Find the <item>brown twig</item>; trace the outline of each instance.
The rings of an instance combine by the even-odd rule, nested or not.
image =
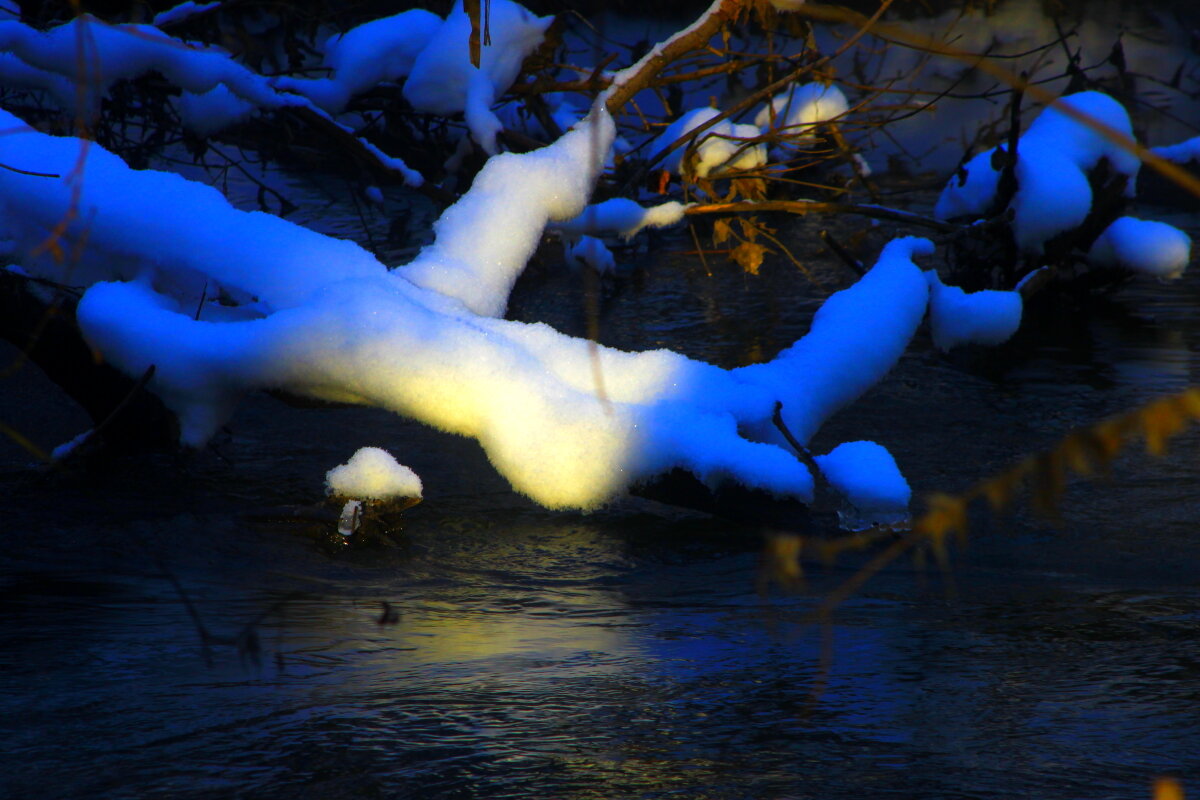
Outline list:
[[[836,255],[859,277],[865,276],[867,270],[861,262],[855,258],[826,230],[820,230],[819,236],[823,243]]]
[[[874,35],[909,47],[973,63],[974,68],[1029,94],[1038,102],[1052,107],[1136,156],[1145,164],[1196,196],[1200,198],[1200,178],[1188,171],[1156,154],[1129,136],[1087,113],[1062,102],[1055,94],[986,59],[979,59],[976,54],[941,43],[929,36],[913,33],[896,24],[875,22]],[[797,8],[796,13],[818,21],[853,24],[861,27],[869,22],[868,17],[846,8],[805,3]]]
[[[716,203],[690,206],[684,211],[686,215],[749,213],[768,211],[781,211],[803,215],[808,214],[842,214],[849,213],[923,226],[943,232],[952,232],[958,230],[959,226],[917,214],[875,205],[829,202],[805,201],[768,200],[767,201]]]

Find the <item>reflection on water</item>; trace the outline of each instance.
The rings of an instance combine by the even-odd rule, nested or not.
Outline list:
[[[753,538],[706,521],[615,514],[592,520],[516,517],[457,531],[414,524],[410,553],[381,565],[342,562],[324,566],[302,548],[280,543],[258,557],[267,582],[309,585],[260,626],[265,662],[255,668],[230,647],[215,649],[213,666],[205,665],[186,611],[168,586],[130,556],[118,573],[25,575],[4,584],[5,758],[13,797],[203,797],[243,791],[253,796],[360,797],[862,797],[867,792],[913,797],[1134,796],[1153,773],[1195,769],[1195,707],[1200,689],[1199,603],[1195,586],[1122,588],[1039,571],[1036,558],[1024,570],[998,571],[965,565],[956,600],[901,569],[853,599],[830,631],[835,654],[828,675],[821,675],[821,632],[805,625],[809,596],[762,598],[753,591],[756,562]],[[249,568],[240,580],[220,581],[193,562],[179,572],[211,630],[231,633],[281,597],[283,589],[255,589]],[[237,535],[203,520],[175,517],[145,528],[184,528],[189,537]],[[377,623],[383,598],[402,611],[394,626]],[[827,589],[848,571],[816,576],[813,590]],[[818,681],[827,687],[814,705],[809,696]],[[283,579],[280,567],[309,573]]]
[[[1200,702],[1199,470],[1195,435],[1184,435],[1164,461],[1123,461],[1109,482],[1070,486],[1058,528],[1024,516],[980,522],[952,577],[899,563],[852,598],[828,630],[809,624],[814,601],[851,575],[858,562],[809,566],[811,584],[801,595],[757,593],[759,530],[633,501],[591,516],[547,513],[511,494],[472,445],[371,410],[294,412],[259,397],[242,409],[224,457],[126,462],[105,477],[35,479],[20,471],[4,477],[6,545],[0,566],[0,796],[37,798],[262,797],[581,798],[1146,797],[1152,776],[1173,771],[1200,787]],[[1100,307],[1051,314],[1010,351],[943,358],[920,338],[892,376],[820,433],[819,451],[850,438],[873,438],[892,449],[918,493],[961,488],[1078,425],[1196,381],[1198,274],[1176,287],[1137,282]],[[769,356],[801,333],[822,296],[783,266],[752,280],[723,270],[710,279],[692,261],[663,254],[683,244],[659,237],[654,258],[604,306],[604,341],[626,347],[671,346],[724,364]],[[314,502],[323,472],[363,445],[384,446],[423,475],[428,494],[396,547],[329,557],[300,533],[252,527],[242,515],[273,505]],[[575,279],[535,267],[514,300],[513,315],[582,330],[582,304]],[[847,281],[802,228],[792,248],[831,284]],[[208,659],[189,609],[164,570],[176,579],[213,639]],[[385,602],[399,617],[381,623]]]

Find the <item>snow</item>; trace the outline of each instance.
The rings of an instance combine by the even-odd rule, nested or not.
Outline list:
[[[195,15],[217,8],[221,5],[220,1],[199,3],[188,0],[171,8],[158,13],[153,18],[151,24],[160,28],[181,22]]]
[[[616,263],[613,255],[602,241],[594,237],[585,235],[580,237],[575,241],[566,243],[565,253],[568,264],[575,269],[589,268],[600,274],[610,273],[616,269]]]
[[[852,508],[840,511],[843,527],[858,530],[877,524],[896,524],[907,520],[911,493],[909,485],[902,475],[893,457],[885,448],[872,441],[854,441],[841,444],[825,455],[814,456],[814,460],[830,485],[842,495]]]
[[[256,106],[243,100],[232,92],[223,84],[219,84],[205,93],[182,92],[177,102],[177,107],[184,126],[193,133],[202,137],[210,136],[251,117],[257,110]]]
[[[1166,223],[1139,219],[1131,217],[1121,217],[1113,222],[1097,239],[1088,253],[1088,258],[1092,263],[1107,266],[1117,266],[1167,280],[1180,278],[1190,262],[1191,240],[1185,233]]]
[[[573,218],[583,210],[600,167],[594,155],[606,153],[616,130],[606,113],[600,118],[580,125],[549,147],[520,155],[509,153],[492,157],[473,182],[471,191],[443,213],[435,224],[436,242],[422,252],[420,259],[404,268],[403,275],[415,284],[461,300],[474,313],[489,316],[503,315],[511,288],[537,246],[547,221]]]
[[[550,223],[563,235],[569,260],[604,272],[615,264],[599,233],[629,238],[644,228],[677,224],[687,207],[675,201],[646,209],[626,198],[587,205],[616,133],[601,97],[585,119],[565,102],[555,106],[575,127],[543,150],[491,157],[466,194],[434,223],[436,239],[409,264],[392,272],[359,246],[313,232],[268,214],[236,210],[214,189],[165,172],[132,169],[97,144],[35,132],[13,115],[0,111],[0,164],[59,175],[51,179],[0,170],[0,236],[12,239],[15,256],[29,273],[86,287],[76,312],[81,331],[98,354],[131,377],[156,367],[148,386],[179,418],[182,443],[199,447],[221,428],[245,393],[263,388],[392,410],[447,432],[474,438],[514,488],[550,508],[597,509],[634,485],[676,468],[687,469],[712,488],[731,480],[778,495],[812,500],[813,478],[771,423],[777,406],[795,438],[807,443],[827,418],[876,383],[900,357],[928,308],[938,340],[993,340],[1012,321],[1011,293],[963,294],[928,277],[913,259],[933,250],[923,238],[889,242],[866,277],[826,300],[805,336],[769,363],[727,370],[663,350],[631,354],[565,335],[547,326],[503,320],[510,291]],[[363,25],[325,43],[330,79],[267,81],[234,63],[222,50],[193,48],[145,26],[109,26],[81,16],[94,34],[106,81],[157,68],[184,90],[179,109],[189,125],[210,131],[259,109],[312,102],[333,114],[354,94],[371,85],[408,76],[403,93],[420,111],[465,115],[472,137],[492,153],[501,124],[492,109],[550,23],[508,0],[494,0],[481,69],[470,66],[466,53],[468,23],[460,2],[444,21],[418,10]],[[863,513],[891,514],[908,505],[908,488],[887,451],[875,443],[851,442],[818,459],[827,476]],[[379,448],[365,448],[326,475],[331,493],[358,498],[421,491],[419,479]],[[693,164],[698,177],[718,177],[764,164],[767,152],[758,126],[722,121],[698,137]],[[21,58],[7,65],[48,90],[75,78],[73,63],[55,57],[75,35],[67,25],[41,35],[17,23],[0,23],[0,36]],[[805,127],[846,112],[841,90],[810,84],[775,98],[775,111],[805,139]],[[718,115],[711,107],[684,114],[656,140],[660,149]],[[77,262],[59,263],[44,244],[52,234],[67,252],[87,237]],[[421,176],[375,149],[374,154],[417,186]],[[1066,126],[1077,150],[1103,148]],[[209,303],[196,315],[197,300],[219,295],[229,302]],[[383,194],[372,185],[363,192],[378,203]],[[683,149],[665,162],[678,171]]]
[[[1018,247],[1023,253],[1038,254],[1045,243],[1059,233],[1078,227],[1091,210],[1092,193],[1086,173],[1106,158],[1114,170],[1127,177],[1126,196],[1132,196],[1140,163],[1135,155],[1058,107],[1050,107],[1038,116],[1018,141],[1016,175],[1018,191],[1009,203],[1014,212],[1013,229]],[[935,216],[941,219],[982,216],[992,209],[1001,171],[993,166],[994,148],[972,158],[944,188],[935,207]],[[1062,97],[1057,104],[1085,116],[1131,139],[1132,130],[1128,115],[1118,101],[1100,92],[1090,91]]]
[[[32,67],[10,53],[0,53],[0,84],[7,87],[45,91],[61,108],[73,109],[77,98],[77,90],[73,82],[62,75]]]
[[[457,0],[451,12],[431,36],[427,44],[416,57],[402,93],[416,111],[443,115],[466,113],[472,136],[489,154],[496,153],[496,133],[503,126],[490,107],[512,84],[519,73],[522,62],[540,43],[553,18],[536,16],[511,0],[491,0],[489,15],[490,45],[481,43],[480,67],[476,69],[470,62],[468,46],[471,26],[461,0]]]
[[[255,110],[303,107],[328,117],[322,106],[341,108],[350,95],[404,70],[404,59],[415,51],[441,23],[431,12],[415,11],[378,21],[380,25],[352,37],[358,29],[348,32],[349,45],[337,40],[332,51],[335,64],[344,66],[339,80],[268,79],[240,64],[221,48],[199,46],[176,39],[149,25],[109,25],[86,13],[44,32],[12,20],[0,20],[0,79],[11,85],[46,91],[70,113],[95,114],[101,99],[118,80],[136,78],[154,70],[182,90],[178,105],[181,120],[193,132],[205,137],[250,116]],[[420,186],[424,179],[406,164],[361,139],[360,143],[386,167],[402,175],[408,186]],[[84,47],[84,58],[79,57],[78,47]]]
[[[834,60],[835,75],[854,75],[859,84],[887,85],[900,94],[913,90],[937,99],[934,105],[921,114],[896,113],[886,136],[864,132],[871,145],[863,148],[875,168],[884,167],[892,155],[916,162],[914,172],[933,170],[946,175],[955,168],[965,144],[975,141],[978,131],[1006,126],[1007,105],[990,94],[996,83],[994,76],[976,67],[972,58],[931,57],[920,50],[893,46],[867,35],[862,46],[850,49]],[[1154,107],[1170,111],[1165,114],[1143,114],[1140,121],[1147,143],[1170,143],[1197,133],[1189,125],[1200,118],[1200,102],[1187,76],[1196,76],[1200,58],[1191,37],[1191,26],[1174,24],[1142,3],[1087,3],[1087,12],[1072,19],[1071,48],[1081,64],[1096,67],[1088,75],[1101,82],[1120,81],[1108,59],[1118,38],[1121,44],[1129,76],[1155,83]],[[1043,46],[1058,39],[1060,23],[1041,0],[999,0],[982,4],[958,4],[932,16],[890,19],[890,24],[920,38],[931,37],[965,53],[987,53],[1013,75],[1026,73],[1051,94],[1065,93],[1072,78],[1062,67],[1061,48],[1052,60]],[[836,51],[857,28],[816,26],[817,47],[822,54]],[[1179,71],[1183,82],[1171,79]]]
[[[1179,164],[1186,164],[1193,162],[1200,161],[1200,135],[1187,140],[1171,145],[1151,148],[1152,152],[1168,161]]]
[[[387,500],[403,497],[421,497],[423,487],[420,479],[412,469],[397,462],[391,454],[379,447],[364,447],[357,450],[348,462],[326,472],[326,492],[332,496],[363,500]]]
[[[322,236],[267,214],[234,210],[214,189],[163,173],[131,170],[96,144],[87,147],[78,208],[89,224],[89,246],[71,279],[88,287],[78,306],[77,319],[87,340],[113,366],[136,377],[157,366],[148,386],[179,418],[183,443],[200,446],[223,425],[244,393],[260,388],[381,407],[478,440],[492,463],[518,490],[548,507],[592,509],[620,496],[629,486],[680,466],[714,487],[730,479],[780,495],[811,499],[812,475],[790,452],[766,435],[777,402],[795,434],[806,441],[827,416],[856,397],[892,366],[924,313],[928,287],[910,256],[929,251],[928,242],[912,239],[893,241],[864,280],[828,299],[806,337],[770,363],[728,371],[663,350],[631,354],[566,336],[546,326],[500,320],[511,287],[550,217],[569,218],[582,211],[604,150],[591,147],[612,137],[613,122],[601,108],[550,148],[492,158],[467,194],[437,222],[437,241],[406,267],[391,272],[355,244]],[[61,275],[62,267],[33,253],[73,203],[72,168],[80,155],[81,141],[26,130],[0,138],[0,163],[63,173],[62,179],[34,178],[5,170],[0,175],[0,217],[22,264],[34,274]],[[242,303],[223,316],[192,318],[205,284]],[[0,127],[19,129],[20,121],[7,115]],[[604,377],[603,397],[595,384],[597,371]]]
[[[323,64],[332,71],[329,77],[312,79],[285,77],[277,78],[274,83],[277,88],[306,96],[318,106],[331,114],[340,113],[352,97],[383,83],[398,81],[409,75],[418,55],[430,42],[443,20],[427,10],[413,9],[391,16],[371,21],[329,38],[324,44]]]
[[[1016,291],[985,290],[968,293],[957,287],[947,286],[941,282],[936,272],[930,270],[926,274],[930,290],[930,322],[935,345],[944,352],[958,345],[970,343],[993,346],[1006,342],[1016,331],[1021,323],[1023,305],[1021,295]]]
[[[801,443],[806,443],[829,416],[857,398],[880,379],[900,357],[925,314],[929,292],[924,272],[912,262],[913,257],[933,253],[933,243],[921,238],[905,237],[893,240],[885,246],[875,266],[854,285],[829,297],[818,311],[808,334],[769,363],[752,365],[733,370],[735,374],[757,383],[788,388],[781,416],[790,431]],[[757,427],[755,434],[769,441],[779,441],[771,425]]]
[[[1000,171],[993,168],[991,164],[995,148],[978,154],[966,162],[949,181],[940,194],[934,210],[935,217],[944,220],[981,217],[988,213],[993,203],[998,186]]]
[[[687,206],[677,201],[671,201],[652,207],[643,207],[634,201],[626,198],[614,198],[603,202],[589,205],[578,216],[553,224],[552,228],[569,237],[607,232],[615,233],[628,241],[645,227],[662,228],[677,224],[683,220]]]
[[[736,124],[723,120],[698,133],[693,144],[677,148],[663,159],[661,167],[675,175],[680,174],[683,159],[691,152],[695,152],[689,164],[688,174],[701,178],[725,176],[732,171],[754,169],[767,163],[766,145],[750,143],[762,135],[757,126]],[[722,112],[710,107],[704,107],[687,112],[669,126],[654,140],[649,149],[652,154],[662,152],[692,131],[718,116]]]
[[[71,137],[55,137],[35,132],[14,116],[0,110],[0,163],[21,169],[56,174],[60,178],[45,178],[0,169],[0,232],[27,253],[25,267],[35,275],[78,285],[105,279],[130,279],[147,273],[157,289],[194,304],[211,280],[210,297],[221,287],[239,299],[257,298],[270,310],[294,306],[331,280],[387,274],[384,266],[354,243],[323,236],[266,213],[236,211],[218,190],[167,172],[129,169],[121,159],[102,148]],[[73,264],[61,265],[48,255],[30,256],[67,216],[76,188],[78,213],[66,227],[64,236],[67,244],[87,235],[87,245]],[[76,169],[82,155],[86,156],[81,169]]]
[[[83,108],[76,108],[74,99],[68,110],[90,113],[112,84],[121,79],[132,79],[155,69],[176,86],[193,93],[205,93],[221,83],[241,99],[259,107],[278,108],[295,102],[274,91],[266,79],[232,60],[226,52],[218,48],[195,46],[169,36],[153,26],[128,24],[110,25],[87,14],[82,14],[71,21],[43,32],[13,20],[0,20],[0,50],[10,53],[29,67],[66,78],[74,85],[87,88],[76,94],[83,97]],[[85,42],[85,58],[80,58],[78,52],[79,42]]]
[[[57,446],[51,451],[50,456],[51,460],[56,462],[65,460],[79,447],[88,441],[93,433],[93,429],[88,429],[68,441]]]
[[[148,387],[179,417],[182,442],[199,447],[227,421],[243,394],[263,388],[392,410],[447,432],[474,438],[514,488],[550,508],[594,509],[670,469],[684,468],[714,489],[728,481],[808,501],[813,497],[813,477],[787,446],[772,420],[777,407],[792,435],[806,444],[832,414],[858,397],[892,368],[928,311],[937,345],[1004,341],[1020,323],[1020,297],[1013,292],[962,293],[913,263],[933,250],[925,239],[894,239],[862,280],[826,300],[805,336],[767,363],[726,370],[668,351],[624,352],[502,317],[513,285],[550,224],[563,236],[568,260],[604,272],[615,264],[599,233],[629,238],[644,228],[678,224],[687,207],[675,201],[648,208],[623,198],[587,205],[597,176],[614,147],[615,125],[603,107],[606,91],[586,117],[568,101],[550,97],[549,112],[567,133],[546,149],[491,157],[467,193],[435,222],[436,240],[407,265],[391,272],[363,249],[263,213],[237,211],[214,189],[165,172],[133,170],[97,144],[39,133],[0,111],[0,164],[59,175],[51,179],[0,170],[0,232],[29,273],[86,287],[76,317],[89,344],[111,364],[133,377],[156,367]],[[108,25],[85,15],[43,34],[14,21],[0,23],[0,77],[48,92],[70,108],[79,71],[99,64],[104,81],[91,83],[101,94],[114,81],[156,70],[184,90],[178,102],[184,123],[203,136],[262,109],[296,105],[333,115],[370,86],[406,79],[402,93],[419,112],[463,115],[472,138],[493,154],[503,125],[494,108],[550,25],[510,0],[491,0],[490,33],[478,70],[467,59],[468,20],[459,1],[445,20],[419,9],[372,21],[325,41],[322,56],[329,78],[266,80],[216,48],[195,48],[148,26]],[[1032,248],[1088,212],[1091,191],[1080,177],[1103,157],[1133,178],[1137,161],[1060,111],[1041,115],[1021,141],[1020,191],[1014,201],[1021,247]],[[717,178],[767,162],[761,126],[783,129],[800,144],[813,141],[812,127],[846,113],[850,104],[837,88],[808,83],[780,94],[751,126],[723,119],[663,161],[677,173],[686,154],[695,176]],[[873,442],[849,442],[816,459],[826,477],[863,515],[879,521],[905,512],[911,494],[890,453]],[[1176,274],[1191,245],[1156,223],[1134,220],[1111,227],[1091,255],[1162,275]],[[330,493],[358,498],[421,494],[420,479],[379,448],[365,448],[326,475]],[[947,186],[938,215],[982,215],[994,199],[997,177],[989,152],[968,163],[970,182]],[[1105,96],[1086,92],[1063,101],[1127,132],[1125,111]],[[656,139],[649,152],[658,152],[718,116],[716,108],[700,108],[683,115]],[[377,158],[417,187],[422,176],[360,139]],[[211,6],[186,3],[157,18],[162,24]],[[84,63],[73,56],[81,31],[95,52]],[[50,237],[79,261],[60,262],[45,245]],[[363,194],[380,203],[380,188],[368,185]],[[195,311],[200,296],[223,298]],[[618,73],[613,89],[638,69]]]
[[[790,91],[779,94],[757,114],[754,121],[756,126],[783,134],[799,144],[809,144],[815,140],[813,129],[815,125],[839,118],[849,110],[849,104],[844,94],[839,88],[818,83],[809,83],[793,87]]]
[[[400,158],[387,155],[375,145],[364,138],[359,137],[358,142],[365,150],[373,155],[381,165],[399,174],[403,177],[405,184],[411,187],[420,187],[424,182],[424,177],[418,172],[410,167]]]

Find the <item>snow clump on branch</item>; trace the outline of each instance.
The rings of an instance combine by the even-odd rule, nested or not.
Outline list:
[[[1067,96],[1041,113],[1018,140],[1015,166],[1016,191],[1007,207],[1013,212],[1012,228],[1019,251],[1036,257],[1053,237],[1081,226],[1091,213],[1094,198],[1089,173],[1105,162],[1113,174],[1124,177],[1124,197],[1133,198],[1140,159],[1117,141],[1076,117],[1081,114],[1130,142],[1134,137],[1128,115],[1119,102],[1100,92],[1090,91]],[[1090,251],[1095,264],[1116,265],[1165,277],[1178,277],[1186,267],[1190,254],[1190,238],[1166,223],[1148,223],[1126,217],[1117,220],[1099,236]],[[944,188],[934,210],[939,219],[978,218],[1005,210],[996,208],[1005,156],[1003,146],[980,153],[966,163]]]
[[[693,142],[675,149],[663,159],[662,168],[678,176],[682,170],[697,178],[722,177],[733,171],[750,170],[764,165],[767,160],[766,145],[754,142],[761,136],[761,130],[756,125],[736,124],[724,119],[695,134]],[[664,130],[650,146],[650,153],[660,153],[696,129],[718,116],[721,112],[715,108],[705,107],[687,112]],[[690,153],[695,154],[685,165],[684,158]]]
[[[815,140],[814,128],[818,125],[837,119],[847,113],[849,104],[843,92],[837,87],[814,82],[797,86],[776,96],[769,105],[760,110],[754,121],[759,128],[781,133],[797,144],[812,144]]]
[[[402,93],[416,111],[444,115],[464,113],[473,138],[490,154],[496,153],[496,137],[503,125],[490,108],[516,79],[524,59],[538,47],[553,18],[536,16],[512,0],[490,0],[488,21],[491,43],[482,43],[479,69],[471,64],[468,47],[471,23],[461,0],[457,0],[452,10],[417,57]]]
[[[902,238],[889,244],[865,279],[827,300],[808,335],[771,362],[728,371],[666,350],[632,353],[592,345],[544,326],[499,319],[516,276],[526,264],[548,219],[575,216],[583,209],[599,166],[615,126],[600,107],[550,148],[490,159],[470,190],[437,223],[437,240],[407,266],[391,272],[354,243],[332,239],[266,214],[234,210],[214,189],[164,173],[132,170],[94,143],[36,133],[8,114],[0,123],[13,134],[0,138],[0,161],[16,168],[60,174],[52,179],[5,170],[0,176],[4,231],[16,241],[16,256],[38,275],[90,283],[76,315],[85,337],[108,361],[132,377],[156,368],[148,385],[179,418],[182,442],[200,446],[220,428],[245,392],[266,387],[324,399],[378,406],[478,440],[492,463],[517,490],[550,508],[597,508],[643,480],[682,467],[713,487],[728,481],[808,501],[814,478],[788,450],[774,443],[773,410],[782,402],[787,425],[805,442],[829,416],[878,380],[898,358],[925,312],[928,284],[911,257],[931,251],[927,241]],[[69,266],[38,255],[51,235],[65,251],[86,232],[89,237],[82,264]],[[195,311],[208,280],[242,304],[225,310],[211,300]],[[78,212],[61,235],[53,231],[73,207]],[[603,396],[594,382],[597,368],[604,379]],[[85,169],[72,172],[85,147]]]
[[[384,83],[398,81],[409,75],[418,56],[428,45],[442,24],[442,19],[431,12],[421,9],[412,9],[392,16],[367,22],[344,33],[332,36],[323,43],[323,64],[331,70],[330,77],[308,79],[285,76],[274,79],[275,88],[304,95],[330,114],[340,114],[352,97]]]

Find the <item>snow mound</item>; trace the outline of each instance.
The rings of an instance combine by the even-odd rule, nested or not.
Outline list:
[[[930,321],[934,342],[939,349],[946,351],[959,344],[972,343],[993,346],[1008,340],[1018,329],[1022,318],[1023,302],[1020,294],[1015,291],[985,290],[966,294],[961,288],[944,285],[933,270],[926,273],[930,289]]]
[[[412,9],[392,16],[367,22],[344,33],[332,36],[324,44],[323,64],[333,70],[330,77],[313,79],[282,77],[274,80],[277,88],[306,96],[316,105],[332,114],[340,113],[352,97],[382,83],[398,81],[409,75],[418,56],[427,46],[444,21],[436,15],[423,9]]]
[[[1121,217],[1113,222],[1096,240],[1088,254],[1088,258],[1092,263],[1107,266],[1119,266],[1131,271],[1144,273],[1166,280],[1179,278],[1185,270],[1190,260],[1191,239],[1185,233],[1167,223],[1143,220],[1131,217]]]
[[[1116,172],[1127,177],[1126,196],[1133,196],[1140,161],[1136,156],[1075,116],[1079,114],[1131,140],[1133,135],[1129,116],[1119,102],[1100,92],[1087,91],[1060,98],[1058,107],[1050,107],[1037,117],[1018,142],[1016,171],[1017,190],[1009,205],[1014,211],[1013,230],[1021,252],[1038,254],[1045,243],[1056,235],[1079,226],[1089,215],[1093,197],[1087,174],[1105,158]],[[1001,171],[1002,148],[994,148],[971,158],[945,186],[934,209],[938,219],[979,217],[1000,209],[994,209]]]
[[[393,456],[383,449],[375,447],[363,447],[357,451],[348,462],[326,472],[326,490],[328,495],[361,500],[388,500],[401,497],[421,497],[423,488],[420,478],[408,467],[398,463]]]
[[[517,78],[523,60],[538,47],[553,18],[536,16],[512,0],[491,0],[488,23],[491,44],[482,44],[479,69],[471,65],[469,52],[470,20],[463,8],[462,0],[457,0],[452,10],[416,57],[402,93],[416,111],[444,115],[464,113],[473,138],[490,154],[496,153],[496,136],[503,125],[490,108]]]
[[[792,138],[795,143],[808,144],[816,140],[813,131],[814,126],[840,117],[848,111],[849,104],[844,94],[839,88],[818,83],[800,85],[778,95],[756,115],[754,122],[761,129],[769,128]]]
[[[735,171],[754,169],[765,164],[767,160],[767,150],[765,144],[751,142],[761,136],[761,130],[755,125],[735,124],[723,119],[696,135],[692,144],[672,151],[662,162],[662,168],[676,175],[682,174],[684,156],[694,149],[694,156],[688,165],[688,174],[698,178],[720,177]],[[706,107],[687,112],[664,130],[654,141],[650,148],[651,153],[661,152],[678,140],[721,114],[716,108]]]
[[[574,242],[567,242],[565,248],[565,254],[568,265],[577,270],[585,268],[589,268],[600,274],[612,273],[616,268],[615,257],[602,241],[594,237],[583,235]]]
[[[853,508],[841,512],[843,526],[852,530],[865,528],[877,524],[896,524],[907,520],[912,489],[902,475],[892,455],[879,444],[869,441],[854,441],[841,444],[827,454],[813,457],[824,476]]]

